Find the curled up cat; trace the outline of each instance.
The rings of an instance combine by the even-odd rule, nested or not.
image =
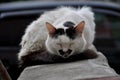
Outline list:
[[[78,60],[89,59],[96,58],[97,56],[96,50],[93,44],[95,33],[95,32],[94,13],[92,12],[90,7],[84,7],[76,9],[71,7],[62,7],[49,11],[48,11],[44,13],[36,20],[31,23],[27,28],[24,35],[23,35],[21,43],[21,49],[18,55],[18,59],[19,59],[21,65],[25,66],[29,66],[39,64],[44,64],[62,62],[68,62]]]

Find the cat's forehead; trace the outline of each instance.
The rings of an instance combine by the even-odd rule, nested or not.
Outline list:
[[[61,27],[57,28],[55,33],[54,36],[56,38],[57,38],[62,35],[64,35],[71,39],[75,39],[76,35],[76,33],[74,29],[75,24],[74,23],[70,21],[67,21],[63,23]]]

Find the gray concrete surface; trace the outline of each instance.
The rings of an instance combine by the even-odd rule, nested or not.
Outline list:
[[[116,73],[113,69],[109,67],[108,63],[104,55],[102,55],[99,51],[98,53],[98,58],[94,59],[85,60],[72,62],[66,63],[52,64],[44,65],[40,65],[36,66],[28,67],[22,72],[18,79],[19,80],[77,80],[89,78],[105,77],[113,76],[117,76],[119,74],[116,74]]]

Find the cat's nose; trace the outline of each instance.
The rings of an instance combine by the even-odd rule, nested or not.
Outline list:
[[[63,51],[62,49],[60,50],[59,51],[60,55],[65,58],[69,57],[72,51],[71,49],[65,50],[67,51]]]

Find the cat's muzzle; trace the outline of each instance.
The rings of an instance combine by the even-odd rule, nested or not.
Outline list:
[[[62,58],[67,58],[71,55],[72,51],[73,50],[69,49],[67,51],[63,51],[62,49],[60,50],[59,51],[60,56],[64,57]]]

